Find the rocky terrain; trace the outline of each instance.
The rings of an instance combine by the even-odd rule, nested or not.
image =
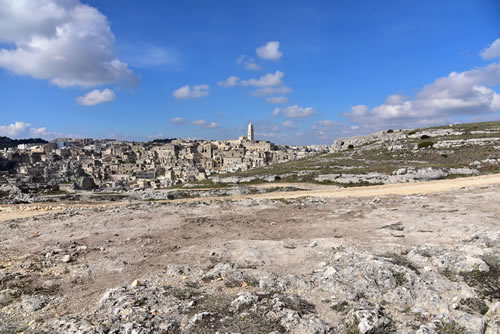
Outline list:
[[[74,334],[129,333],[339,333],[498,334],[500,328],[500,173],[500,122],[410,130],[390,130],[373,135],[342,139],[335,142],[330,153],[240,173],[216,176],[208,180],[166,189],[111,192],[94,191],[26,193],[12,185],[3,185],[0,194],[0,333],[70,333]]]
[[[64,206],[22,218],[3,220],[0,238],[0,333],[384,333],[498,333],[500,326],[500,209],[499,185],[491,184],[440,193],[334,198],[313,197],[265,199],[237,199],[231,195],[205,202],[202,198],[183,202],[133,200],[97,205]]]

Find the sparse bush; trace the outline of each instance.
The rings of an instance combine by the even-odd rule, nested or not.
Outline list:
[[[394,278],[395,278],[397,286],[401,286],[405,284],[407,281],[406,277],[404,273],[391,270],[392,273]]]
[[[393,129],[389,129],[388,131],[387,129],[387,133],[392,133],[395,131]]]
[[[339,312],[345,312],[348,308],[349,305],[348,304],[346,301],[342,301],[329,307],[333,310]]]
[[[420,138],[420,139],[425,140],[426,139],[430,139],[431,137],[427,135],[422,135]]]
[[[489,267],[489,271],[485,271],[473,270],[474,271],[460,273],[460,275],[467,284],[475,289],[482,297],[491,301],[500,299],[500,282],[498,278],[500,274],[500,267],[497,263],[495,259],[483,259]]]
[[[354,145],[350,144],[348,145],[348,149],[354,149]]]
[[[468,298],[460,300],[460,308],[468,312],[477,312],[483,315],[487,313],[489,309],[485,302],[481,299],[477,298]]]
[[[437,334],[466,334],[467,332],[465,328],[461,326],[454,322],[451,322],[443,324],[438,324],[436,330]]]
[[[347,324],[346,333],[349,334],[359,334],[360,332],[358,325],[359,325],[359,321],[357,317],[353,316],[353,317],[352,321]]]
[[[411,130],[413,131],[408,132],[408,135],[413,135],[417,133],[417,131],[415,130]]]
[[[418,147],[419,149],[431,147],[432,148],[435,143],[431,141],[423,141],[418,144]]]

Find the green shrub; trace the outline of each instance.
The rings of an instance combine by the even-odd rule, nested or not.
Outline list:
[[[433,147],[433,146],[435,143],[431,141],[423,141],[418,144],[418,147],[419,149],[424,148]]]

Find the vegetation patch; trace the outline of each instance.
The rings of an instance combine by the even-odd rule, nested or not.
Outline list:
[[[476,270],[469,272],[460,273],[460,275],[463,279],[469,286],[474,287],[477,291],[482,297],[491,301],[500,300],[500,266],[496,263],[488,263],[488,261],[484,261],[489,265],[489,271],[482,271]]]
[[[435,143],[432,141],[424,141],[422,142],[421,142],[417,145],[419,149],[427,148],[431,148],[433,147]]]
[[[436,333],[441,334],[467,334],[466,328],[463,327],[459,325],[455,322],[449,322],[447,323],[442,323],[438,324],[436,329]]]
[[[343,301],[336,304],[331,305],[330,308],[333,310],[337,312],[346,312],[349,308],[349,304],[345,301]]]
[[[359,321],[357,317],[353,316],[352,320],[349,322],[348,323],[346,329],[346,334],[360,334],[359,325]]]
[[[419,270],[405,257],[394,253],[387,253],[379,256],[382,257],[387,260],[393,264],[400,266],[405,267],[411,270],[417,274],[420,274]]]
[[[468,298],[460,300],[460,309],[462,309],[470,313],[475,312],[479,313],[483,315],[487,313],[489,309],[485,302],[481,299],[477,298]]]
[[[218,332],[227,333],[231,332],[244,333],[269,333],[275,331],[281,333],[285,332],[284,328],[279,324],[277,320],[267,318],[264,313],[251,311],[240,313],[230,311],[230,304],[233,298],[228,295],[221,294],[219,295],[203,295],[203,297],[197,298],[193,308],[189,309],[188,314],[192,316],[204,312],[210,313],[195,325],[197,326],[192,329],[192,333],[214,333]]]
[[[403,286],[407,281],[405,274],[401,272],[396,272],[398,271],[391,270],[392,274],[395,279],[397,286]]]

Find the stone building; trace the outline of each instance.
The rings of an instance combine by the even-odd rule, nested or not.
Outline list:
[[[248,126],[248,132],[247,139],[250,141],[254,141],[254,130],[252,122],[250,122]]]

